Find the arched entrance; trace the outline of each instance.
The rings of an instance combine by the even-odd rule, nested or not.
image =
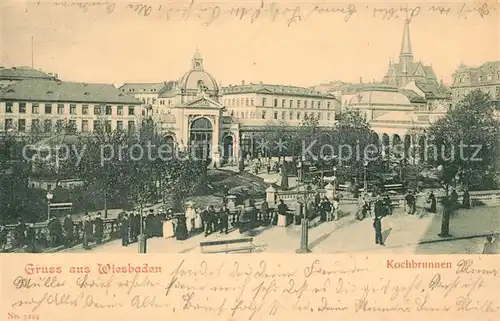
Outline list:
[[[223,142],[223,159],[224,163],[230,162],[234,160],[234,150],[233,152],[234,144],[234,140],[232,135],[228,135],[224,137]]]
[[[195,119],[190,126],[190,141],[189,143],[191,154],[197,158],[202,159],[207,159],[211,158],[211,154],[213,133],[213,127],[211,121],[204,117]]]

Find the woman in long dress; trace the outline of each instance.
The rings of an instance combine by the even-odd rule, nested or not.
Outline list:
[[[180,216],[177,216],[177,222],[176,231],[175,235],[177,240],[186,240],[188,237],[188,231],[186,221],[187,220],[186,216],[182,215],[178,215]]]
[[[172,214],[170,209],[169,212],[167,215],[167,220],[164,220],[163,223],[163,234],[164,238],[171,238],[175,236],[175,228],[176,230],[175,223],[175,218],[172,218]]]
[[[195,227],[195,221],[196,213],[192,203],[187,203],[187,208],[185,214],[185,215],[187,222],[187,226],[188,232],[190,232],[194,231]]]
[[[198,231],[202,230],[203,224],[201,216],[201,210],[202,209],[198,208],[195,210],[195,214],[194,227],[196,231]]]

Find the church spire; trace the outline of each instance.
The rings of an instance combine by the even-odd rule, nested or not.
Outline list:
[[[411,44],[409,27],[410,21],[411,20],[407,19],[405,20],[403,36],[401,47],[401,51],[400,54],[403,55],[407,55],[411,56],[412,55]]]

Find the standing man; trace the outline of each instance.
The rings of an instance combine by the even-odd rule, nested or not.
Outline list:
[[[57,237],[56,234],[55,217],[51,216],[47,225],[47,228],[49,232],[50,243],[50,247],[55,247],[56,245],[56,241]]]
[[[430,193],[428,197],[427,203],[430,203],[429,211],[432,213],[436,213],[437,211],[437,203],[436,198],[433,192],[434,191],[430,191]]]
[[[260,213],[261,211],[261,219],[267,224],[268,221],[269,223],[269,206],[266,200],[264,200],[263,204],[262,202]]]
[[[83,227],[83,246],[85,250],[90,250],[89,244],[92,238],[93,232],[93,226],[88,213],[86,213],[82,220]]]
[[[101,213],[99,212],[98,212],[95,219],[93,223],[94,225],[94,237],[97,245],[102,243],[103,234],[103,230],[104,226],[103,225],[103,221],[101,217]]]
[[[375,243],[380,245],[382,246],[386,245],[383,242],[382,234],[381,217],[379,216],[375,216],[373,224],[373,226],[375,230]]]
[[[27,251],[30,253],[35,253],[36,251],[36,236],[34,223],[30,223],[28,226],[26,233],[27,245]]]
[[[73,233],[74,224],[70,214],[68,213],[65,218],[63,223],[63,227],[65,235],[65,241],[64,239],[65,246],[69,248],[73,244],[74,232]]]
[[[379,195],[377,195],[376,200],[374,206],[375,217],[382,217],[385,215],[384,210],[384,205],[382,201],[382,200]]]
[[[120,234],[122,241],[122,246],[128,246],[129,244],[129,222],[128,217],[126,213],[125,212],[122,218],[121,217],[120,228]]]
[[[146,233],[148,237],[149,238],[151,238],[153,236],[154,226],[154,210],[150,208],[149,213],[146,218]]]
[[[463,194],[462,207],[466,209],[470,209],[470,195],[468,189],[465,189]]]
[[[228,234],[228,230],[229,216],[230,212],[226,205],[224,203],[220,211],[220,217],[219,215],[220,221],[219,226],[221,235],[224,231],[225,234]]]

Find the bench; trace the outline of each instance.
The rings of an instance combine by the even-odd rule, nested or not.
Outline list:
[[[201,253],[223,253],[243,251],[248,251],[252,252],[255,248],[255,246],[253,243],[253,238],[238,238],[240,239],[235,239],[215,241],[200,242]]]

